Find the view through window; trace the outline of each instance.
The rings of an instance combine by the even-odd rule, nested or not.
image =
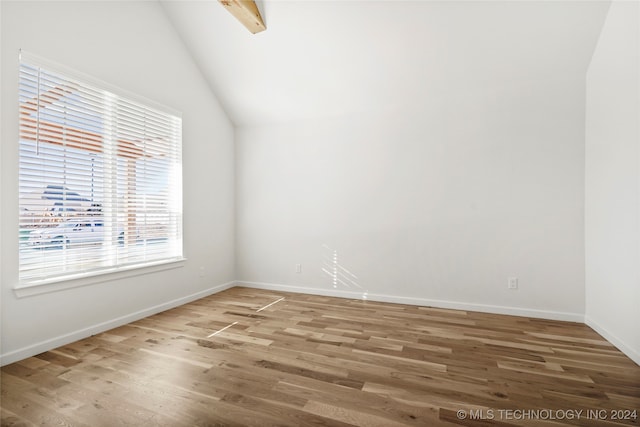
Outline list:
[[[182,214],[181,119],[174,114],[136,99],[128,99],[103,88],[98,84],[58,72],[37,58],[28,56],[21,53],[19,89],[20,118],[19,165],[19,272],[21,282],[28,284],[82,274],[100,273],[123,267],[180,259],[182,255]]]

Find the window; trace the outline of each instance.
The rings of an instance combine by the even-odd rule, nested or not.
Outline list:
[[[182,258],[182,220],[181,119],[163,107],[150,106],[151,102],[132,99],[104,89],[107,85],[85,78],[76,78],[76,74],[51,65],[22,51],[19,74],[19,242],[19,274],[21,283],[28,285],[67,279],[71,277],[96,274],[153,263],[169,262]]]

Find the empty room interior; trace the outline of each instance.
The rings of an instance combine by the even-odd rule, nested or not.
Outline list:
[[[640,426],[640,3],[636,1],[317,1],[311,0],[57,1],[1,0],[0,5],[0,281],[0,417],[2,426],[547,426]]]

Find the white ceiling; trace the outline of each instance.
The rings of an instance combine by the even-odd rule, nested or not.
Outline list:
[[[468,96],[478,88],[485,89],[522,85],[531,82],[583,80],[610,2],[592,1],[468,1],[266,1],[258,3],[267,26],[267,31],[252,35],[215,0],[200,1],[162,1],[166,12],[233,122],[238,126],[289,121],[389,109],[410,109],[443,96]]]

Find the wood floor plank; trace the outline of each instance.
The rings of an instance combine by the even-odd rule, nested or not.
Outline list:
[[[585,325],[576,323],[281,292],[236,287],[1,368],[0,422],[2,426],[60,425],[77,426],[386,426],[634,426],[640,426],[640,367]],[[583,412],[582,418],[550,418],[526,411],[551,411],[555,414]]]

